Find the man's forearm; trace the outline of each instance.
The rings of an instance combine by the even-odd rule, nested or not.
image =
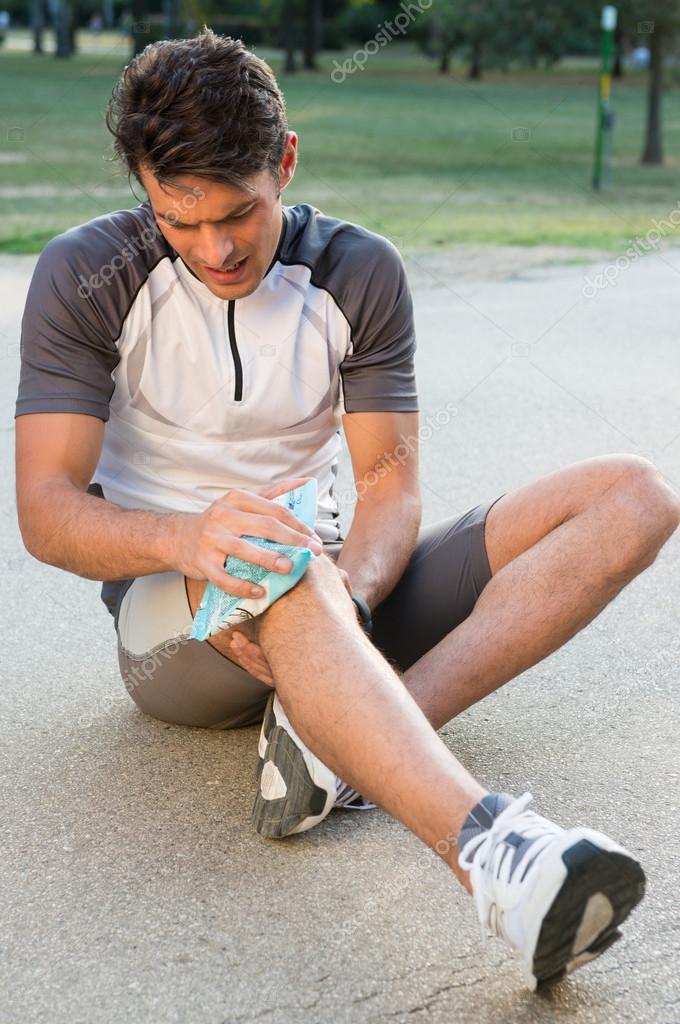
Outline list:
[[[173,569],[172,556],[179,515],[126,509],[66,484],[48,482],[35,489],[27,501],[22,517],[22,533],[26,547],[39,560],[87,578],[97,580],[124,579]]]
[[[393,494],[383,499],[364,499],[364,503],[358,501],[352,524],[337,561],[337,566],[347,571],[353,591],[361,595],[373,610],[392,590],[400,578],[414,550],[421,520],[421,504],[413,495],[405,493],[397,498]]]

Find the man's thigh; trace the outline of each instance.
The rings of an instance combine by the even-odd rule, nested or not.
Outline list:
[[[189,639],[193,619],[183,574],[175,572],[165,572],[137,578],[121,592],[115,617],[120,671],[129,694],[142,711],[160,720],[192,726],[226,728],[248,725],[261,720],[265,704],[271,690],[206,642]]]
[[[485,525],[489,509],[500,499],[496,499],[424,528],[420,531],[414,552],[403,574],[391,594],[373,611],[373,642],[398,670],[404,671],[438,643],[470,614],[479,596],[491,577],[485,542]]]

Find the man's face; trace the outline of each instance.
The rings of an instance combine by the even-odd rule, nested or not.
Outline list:
[[[140,179],[147,193],[160,231],[191,271],[218,297],[224,299],[240,299],[253,292],[261,282],[275,254],[282,224],[280,192],[291,180],[295,167],[297,138],[290,132],[280,171],[280,181],[278,186],[269,170],[263,170],[248,180],[254,191],[245,191],[229,185],[193,175],[178,176],[176,180],[183,188],[161,185],[150,171],[142,169]]]

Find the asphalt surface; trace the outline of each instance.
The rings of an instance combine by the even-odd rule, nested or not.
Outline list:
[[[658,559],[591,627],[547,661],[467,712],[443,730],[447,743],[487,787],[534,794],[536,809],[565,825],[590,824],[638,851],[648,874],[649,894],[627,924],[623,941],[544,997],[525,990],[515,962],[498,941],[482,946],[472,902],[439,861],[399,824],[378,810],[365,815],[338,814],[306,836],[278,844],[260,840],[249,827],[257,737],[255,728],[226,733],[168,725],[144,716],[134,706],[118,677],[112,623],[98,596],[98,584],[34,562],[22,548],[13,510],[13,408],[18,366],[18,324],[33,260],[4,256],[0,261],[2,557],[4,642],[2,664],[0,998],[0,1024],[117,1022],[203,1024],[302,1024],[548,1022],[666,1024],[680,1020],[678,909],[678,628],[680,539],[673,537]],[[420,343],[418,361],[423,423],[435,423],[421,448],[426,523],[453,513],[579,459],[615,451],[643,452],[680,485],[680,347],[678,343],[679,250],[635,262],[593,298],[583,297],[584,273],[597,273],[603,265],[505,269],[456,274],[454,263],[413,262]]]

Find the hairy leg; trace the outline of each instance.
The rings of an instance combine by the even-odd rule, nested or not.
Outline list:
[[[489,512],[485,538],[492,576],[469,617],[403,674],[402,681],[436,729],[494,690],[556,650],[592,620],[633,578],[650,565],[680,520],[680,500],[650,463],[632,456],[604,456],[571,466],[503,497]]]
[[[290,720],[303,742],[338,776],[404,823],[452,867],[460,881],[470,891],[469,875],[458,866],[454,841],[467,813],[487,792],[459,763],[438,736],[385,659],[369,641],[357,623],[354,607],[334,563],[323,555],[310,564],[303,579],[257,619],[257,639],[271,667],[279,697]],[[202,584],[198,584],[190,590],[192,606]],[[212,639],[216,647],[222,642],[220,633]]]

